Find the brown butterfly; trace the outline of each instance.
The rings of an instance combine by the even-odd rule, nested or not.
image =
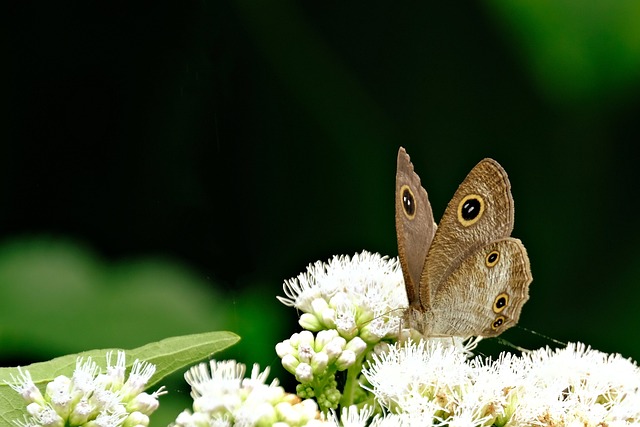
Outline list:
[[[487,158],[481,161],[470,171],[450,201],[438,226],[434,223],[433,215],[426,191],[422,186],[406,151],[401,146],[397,159],[395,214],[398,248],[409,305],[404,318],[413,327],[428,337],[455,336],[464,337],[475,336],[492,337],[517,324],[522,307],[529,297],[528,290],[532,277],[527,252],[520,240],[510,237],[514,222],[514,204],[506,171],[495,161]]]

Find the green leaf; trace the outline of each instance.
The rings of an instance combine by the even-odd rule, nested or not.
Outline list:
[[[154,375],[147,384],[147,388],[151,388],[168,375],[206,358],[231,346],[241,340],[238,336],[230,332],[219,331],[206,333],[174,337],[152,343],[130,350],[126,350],[127,361],[126,366],[130,368],[136,358],[155,364],[157,368]],[[59,357],[46,362],[39,362],[23,367],[23,371],[28,370],[35,384],[43,391],[46,384],[59,375],[71,376],[76,365],[77,357],[91,357],[100,367],[106,367],[106,352],[117,349],[100,349]],[[26,402],[8,385],[14,383],[12,376],[17,377],[19,373],[18,368],[0,368],[0,420],[2,425],[12,425],[14,419],[22,419],[22,414],[25,414]]]

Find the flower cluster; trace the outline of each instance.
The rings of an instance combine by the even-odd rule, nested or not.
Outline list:
[[[21,371],[18,378],[12,377],[12,381],[9,385],[28,402],[27,409],[29,415],[22,421],[16,421],[17,425],[24,427],[98,426],[103,427],[136,426],[147,426],[149,422],[149,415],[158,408],[158,396],[166,393],[161,389],[150,395],[142,391],[155,371],[155,365],[137,360],[134,363],[127,379],[125,381],[125,353],[119,350],[116,363],[112,365],[112,352],[107,353],[106,358],[107,364],[106,373],[102,373],[100,367],[90,358],[77,358],[76,367],[71,378],[63,375],[57,377],[47,384],[45,394],[41,393],[34,383],[28,370]]]
[[[520,358],[504,352],[496,361],[479,358],[469,360],[453,347],[444,347],[441,342],[422,341],[402,347],[391,347],[388,353],[374,357],[375,362],[362,372],[370,383],[377,400],[388,412],[380,421],[388,425],[507,425],[514,426],[545,425],[549,426],[566,425],[594,426],[640,424],[640,370],[633,362],[618,355],[609,355],[586,347],[582,344],[569,344],[565,349],[551,350],[547,348],[523,354]]]
[[[282,359],[283,366],[290,372],[295,375],[297,380],[303,383],[309,383],[314,379],[314,375],[325,372],[328,366],[333,364],[337,370],[345,370],[354,364],[356,360],[366,349],[366,343],[357,336],[348,342],[334,330],[325,330],[318,333],[316,339],[309,330],[294,334],[291,338],[276,345],[276,352]]]
[[[367,348],[366,343],[360,337],[355,337],[349,341],[339,335],[336,330],[323,330],[318,333],[316,337],[308,330],[293,334],[291,338],[276,345],[276,351],[286,369],[293,374],[300,383],[297,388],[297,395],[306,398],[315,397],[322,409],[336,408],[342,395],[336,387],[335,372],[346,370],[355,364],[361,357]]]
[[[306,426],[310,427],[326,425],[326,421],[321,420],[317,405],[314,400],[303,400],[292,394],[286,393],[275,379],[271,384],[265,384],[269,369],[260,372],[258,365],[254,365],[250,378],[245,378],[245,365],[231,361],[218,361],[212,360],[209,365],[202,363],[190,369],[185,375],[185,379],[192,386],[193,411],[184,410],[177,418],[174,427],[204,427],[215,426],[219,427],[236,426]]]
[[[407,307],[407,301],[401,269],[397,258],[390,259],[364,251],[351,257],[345,256],[335,257],[327,263],[319,262],[308,266],[306,273],[285,282],[283,287],[286,297],[277,297],[283,304],[294,307],[303,312],[298,323],[305,329],[314,332],[322,330],[335,330],[348,341],[357,336],[369,344],[375,344],[386,337],[396,336],[400,330],[403,308]]]
[[[359,377],[364,361],[370,352],[386,340],[397,339],[401,330],[403,310],[407,305],[401,269],[397,259],[391,259],[367,252],[351,256],[335,257],[327,263],[318,262],[307,267],[307,272],[285,282],[283,287],[286,297],[277,297],[283,304],[294,307],[303,312],[298,323],[306,330],[278,344],[276,350],[285,368],[294,375],[300,383],[297,387],[297,394],[302,397],[315,399],[323,411],[336,409],[340,403],[344,407],[367,400],[366,392],[359,387]],[[340,392],[337,388],[336,372],[347,370],[344,391]]]

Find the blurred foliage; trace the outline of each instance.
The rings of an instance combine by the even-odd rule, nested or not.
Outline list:
[[[628,221],[640,208],[636,187],[640,60],[638,23],[640,12],[635,2],[518,2],[454,3],[237,1],[93,3],[9,2],[3,23],[7,33],[5,114],[0,117],[0,222],[4,244],[0,252],[2,357],[8,362],[39,360],[88,348],[136,346],[168,336],[227,328],[244,338],[226,357],[278,367],[273,345],[298,329],[295,312],[277,303],[282,281],[302,272],[308,263],[365,249],[396,255],[392,200],[396,149],[404,144],[427,190],[437,219],[468,170],[483,157],[495,157],[510,174],[516,206],[515,236],[521,238],[529,251],[535,281],[519,324],[559,340],[582,340],[599,349],[640,358],[640,346],[628,337],[640,326],[636,311],[640,231]],[[504,338],[526,348],[550,343],[540,336],[514,328]],[[100,253],[99,257],[65,239],[86,242]],[[27,237],[44,235],[64,236],[63,241]]]
[[[637,22],[640,17],[640,3],[633,0],[626,0],[611,2],[594,1],[578,2],[565,0],[561,1],[540,1],[532,0],[516,2],[496,0],[487,3],[497,15],[499,25],[504,26],[513,37],[513,46],[519,53],[541,90],[551,101],[567,107],[580,108],[584,103],[595,108],[608,108],[627,98],[630,88],[637,89],[640,82],[640,27]]]
[[[205,280],[187,268],[165,259],[139,259],[110,264],[97,257],[86,248],[65,240],[50,237],[17,239],[0,246],[0,326],[0,342],[2,366],[24,365],[30,361],[43,361],[56,356],[99,348],[131,348],[153,342],[155,357],[167,357],[166,353],[180,343],[163,345],[161,340],[171,336],[231,328],[252,341],[231,348],[214,357],[238,359],[249,365],[257,362],[265,366],[273,363],[275,343],[280,339],[277,316],[272,316],[271,328],[264,328],[250,322],[237,321],[237,317],[251,319],[256,299],[246,298],[231,310],[226,299]],[[185,369],[162,380],[173,396],[162,401],[172,400],[170,404],[163,404],[153,419],[163,419],[166,426],[183,409],[189,407],[188,388],[182,378]],[[183,351],[191,355],[203,349],[186,348],[190,344],[186,336]],[[158,363],[153,357],[145,356],[145,360]],[[188,356],[182,355],[179,362],[185,363]],[[168,365],[162,363],[161,369],[168,369]],[[146,347],[133,351],[147,351]],[[201,347],[208,343],[203,339]],[[56,366],[65,361],[59,359]]]
[[[108,264],[101,261],[86,249],[65,241],[50,239],[15,240],[0,247],[0,299],[3,303],[0,322],[3,326],[0,338],[4,356],[19,348],[22,355],[28,347],[34,352],[41,352],[45,349],[52,353],[66,352],[109,347],[130,348],[170,336],[221,329],[227,324],[228,310],[221,296],[213,289],[207,289],[207,283],[185,268],[174,263],[150,259]]]

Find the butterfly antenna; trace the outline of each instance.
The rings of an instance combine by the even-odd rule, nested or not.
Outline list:
[[[519,325],[517,325],[518,328],[528,332],[532,334],[546,339],[557,344],[565,346],[567,345],[567,343],[555,339],[540,333],[533,330],[531,330]]]
[[[392,313],[399,310],[406,310],[406,307],[400,307],[398,308],[392,309],[384,313],[382,313],[363,323],[363,325],[365,325],[375,320],[388,316]]]
[[[363,325],[365,325],[377,319],[384,318],[382,317],[388,316],[392,313],[399,310],[406,310],[406,307],[401,307],[393,309],[392,309],[384,313],[382,313],[377,316],[376,316],[368,321],[364,322]],[[398,324],[398,337],[400,337],[403,326],[403,321],[401,320]]]
[[[496,336],[496,340],[501,344],[507,347],[509,347],[517,350],[523,353],[526,353],[532,351],[529,349],[527,349],[523,347],[518,346],[503,338],[497,337]]]

